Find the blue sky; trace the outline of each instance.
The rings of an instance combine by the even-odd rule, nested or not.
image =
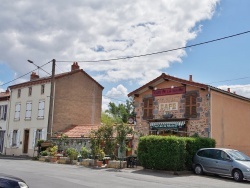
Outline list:
[[[249,61],[250,57],[250,33],[217,42],[163,54],[125,60],[113,61],[107,61],[96,63],[83,61],[106,59],[144,54],[186,46],[244,32],[250,30],[250,0],[239,0],[235,1],[229,0],[198,0],[188,1],[184,0],[166,1],[119,1],[112,0],[104,1],[98,0],[69,2],[65,0],[34,2],[30,0],[14,2],[5,0],[0,8],[0,22],[1,26],[0,33],[1,42],[0,47],[1,54],[0,59],[0,91],[4,91],[9,85],[29,80],[29,74],[11,83],[3,85],[4,83],[19,77],[36,68],[26,60],[30,59],[40,66],[53,59],[57,60],[56,73],[68,71],[73,61],[79,62],[79,66],[105,87],[103,94],[103,109],[107,108],[109,101],[120,102],[127,100],[127,94],[158,76],[163,72],[180,78],[187,79],[193,74],[193,81],[209,84],[224,89],[228,88],[243,96],[250,97],[250,65]],[[51,63],[43,67],[47,71],[51,71]],[[39,76],[47,76],[40,69]]]

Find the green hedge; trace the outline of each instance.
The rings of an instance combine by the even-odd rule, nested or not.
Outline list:
[[[172,136],[155,136],[145,136],[140,138],[138,148],[138,158],[141,164],[144,168],[151,169],[167,170],[176,171],[180,171],[186,169],[190,169],[192,164],[192,157],[199,148],[208,147],[215,147],[215,142],[213,139],[205,138],[180,137]]]

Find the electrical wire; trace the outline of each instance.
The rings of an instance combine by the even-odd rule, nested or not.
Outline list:
[[[52,60],[48,62],[41,66],[36,66],[39,67],[39,68],[37,68],[23,75],[22,75],[19,77],[7,82],[0,85],[1,86],[3,86],[17,80],[33,72],[37,70],[41,67],[42,67],[50,63]]]
[[[143,57],[148,56],[164,53],[165,53],[182,49],[184,49],[197,46],[206,44],[219,41],[222,40],[234,37],[245,34],[249,33],[250,31],[246,31],[244,32],[243,32],[228,36],[216,39],[195,44],[186,46],[185,47],[181,47],[168,50],[167,50],[156,52],[145,54],[138,55],[132,56],[123,57],[107,59],[97,60],[76,61],[79,62],[101,62],[114,61],[128,59]],[[75,62],[75,60],[73,61],[64,61],[60,60],[56,62]]]

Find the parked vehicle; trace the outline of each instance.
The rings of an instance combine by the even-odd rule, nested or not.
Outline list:
[[[6,188],[29,188],[25,181],[17,177],[15,177],[13,176],[0,173],[0,187],[3,188],[1,187]]]
[[[250,180],[250,157],[249,157],[245,154],[237,150],[224,148],[203,148],[199,150],[198,150],[194,156],[193,157],[193,162],[192,166],[196,174],[200,175],[204,173],[210,173],[220,175],[233,177],[235,181],[242,181],[243,179]]]

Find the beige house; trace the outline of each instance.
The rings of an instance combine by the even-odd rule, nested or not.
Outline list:
[[[198,135],[202,137],[208,137],[216,139],[216,147],[224,147],[237,149],[250,155],[250,139],[248,131],[250,128],[250,99],[233,93],[228,88],[228,91],[223,90],[204,84],[193,81],[191,74],[189,80],[182,79],[168,75],[163,74],[146,84],[128,94],[129,97],[133,97],[134,101],[136,116],[136,122],[135,129],[143,135],[155,134],[156,135],[170,135],[187,136]],[[138,137],[134,137],[134,149],[135,151],[138,144]]]
[[[33,156],[36,142],[41,139],[46,140],[48,131],[47,130],[50,99],[51,77],[52,76],[41,78],[33,72],[30,77],[30,81],[10,86],[11,93],[10,104],[10,113],[8,127],[8,143],[6,151],[6,155],[26,155]],[[84,126],[96,128],[101,122],[101,116],[102,94],[103,87],[84,71],[79,68],[78,64],[75,61],[71,67],[71,71],[64,73],[55,75],[55,82],[53,103],[52,114],[52,135],[65,132],[69,127],[76,126]]]

